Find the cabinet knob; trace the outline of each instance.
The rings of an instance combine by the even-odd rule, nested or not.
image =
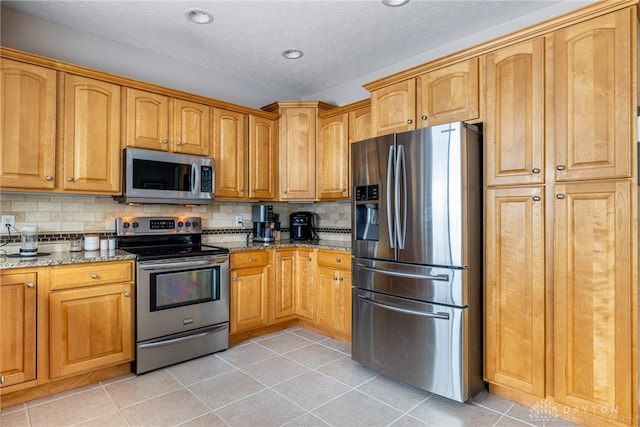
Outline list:
[[[336,258],[336,262],[339,263],[341,262],[341,259],[340,258]]]
[[[533,168],[532,171],[532,173],[537,174],[541,173],[540,172],[540,169],[538,168]]]
[[[93,279],[97,279],[100,277],[96,274],[92,274],[91,277]]]
[[[565,170],[565,166],[563,165],[557,165],[556,169],[559,171],[561,171]]]
[[[423,120],[427,120],[428,116],[426,115],[422,115],[421,118]]]
[[[236,278],[235,276],[233,279],[234,282],[237,282],[238,280],[237,276]]]
[[[0,384],[4,384],[5,382],[5,377],[4,375],[0,375]]]
[[[240,192],[244,192],[244,188],[240,188],[239,190]]]
[[[346,192],[346,188],[342,188],[342,192]]]
[[[542,199],[541,198],[540,196],[533,196],[533,201],[538,202]]]
[[[129,298],[130,297],[130,293],[129,292],[125,292],[124,295],[125,297]]]
[[[311,262],[312,260],[311,256],[310,258],[309,256],[308,261]]]
[[[176,143],[176,144],[180,146],[181,144],[182,146],[182,142],[178,140]]]
[[[69,182],[73,182],[74,181],[73,177],[67,177],[67,181]]]
[[[162,142],[162,144],[168,144],[168,139],[163,139]]]
[[[30,282],[26,284],[27,288],[33,288],[36,286],[32,283]]]
[[[287,194],[287,192],[288,191],[284,190],[283,189],[282,194]]]
[[[46,181],[52,181],[53,179],[54,178],[50,175],[47,175],[45,178]]]
[[[560,200],[565,198],[565,195],[560,193],[561,194],[557,194],[556,197],[557,199],[561,199]]]
[[[413,122],[413,120],[412,119],[408,119],[407,122],[407,124],[412,124]]]
[[[253,258],[251,256],[248,260],[249,262],[253,262]]]
[[[333,280],[336,281],[339,279],[337,277],[333,277]]]
[[[339,281],[343,281],[345,279],[343,277],[339,277]]]

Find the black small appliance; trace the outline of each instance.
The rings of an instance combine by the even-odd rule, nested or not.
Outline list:
[[[275,234],[274,232],[276,224],[276,219],[274,214],[272,205],[254,205],[252,208],[253,234],[253,241],[265,243],[274,242],[275,238]]]
[[[298,212],[290,214],[290,223],[291,233],[290,231],[291,240],[318,240],[316,232],[316,214],[309,212]]]

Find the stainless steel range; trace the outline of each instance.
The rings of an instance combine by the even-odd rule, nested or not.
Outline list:
[[[228,347],[229,321],[229,249],[201,244],[202,225],[200,217],[119,217],[115,219],[118,248],[135,254],[137,263],[136,276],[136,359],[133,367],[136,374],[142,373],[229,348]]]

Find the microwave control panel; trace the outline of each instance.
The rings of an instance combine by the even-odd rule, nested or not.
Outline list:
[[[213,167],[209,166],[200,166],[201,176],[201,187],[200,191],[203,193],[213,193]]]

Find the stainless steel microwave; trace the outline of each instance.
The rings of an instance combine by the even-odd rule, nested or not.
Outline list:
[[[182,204],[182,205],[211,203],[214,199],[215,178],[214,167],[214,159],[206,157],[134,148],[125,148],[123,158],[123,196],[114,197],[121,203],[137,203]]]

